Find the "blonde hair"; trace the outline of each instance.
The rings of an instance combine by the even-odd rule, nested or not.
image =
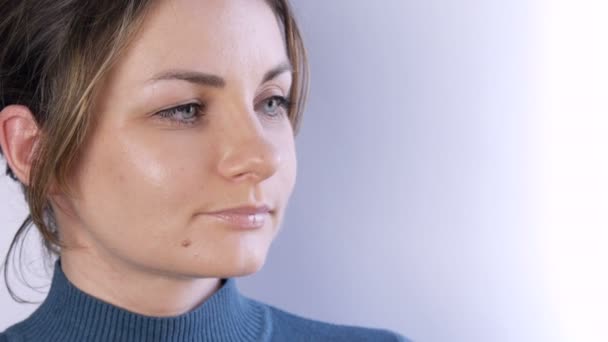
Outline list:
[[[51,184],[55,181],[61,192],[70,193],[68,178],[77,160],[85,140],[93,126],[91,103],[104,76],[141,26],[145,14],[154,1],[149,0],[98,1],[78,0],[9,0],[0,2],[4,13],[0,19],[0,36],[4,37],[0,49],[0,109],[13,104],[26,105],[33,114],[40,130],[40,135],[34,151],[28,185],[20,183],[30,213],[15,233],[4,261],[4,278],[11,297],[18,302],[28,302],[16,296],[8,281],[7,271],[10,258],[20,240],[22,245],[24,236],[32,225],[36,226],[43,239],[44,250],[49,257],[58,256],[62,248],[67,248],[60,239],[53,212],[47,198]],[[284,35],[288,56],[294,68],[294,80],[290,95],[293,103],[288,115],[296,136],[298,132],[308,91],[309,70],[305,47],[292,10],[288,0],[266,0],[274,12]],[[14,180],[20,182],[7,164],[6,173]]]

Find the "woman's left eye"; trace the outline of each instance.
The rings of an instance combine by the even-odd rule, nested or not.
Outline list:
[[[257,111],[261,110],[267,115],[272,116],[270,117],[280,116],[288,111],[290,107],[291,103],[289,99],[282,96],[273,96],[263,100],[260,104],[256,110]]]

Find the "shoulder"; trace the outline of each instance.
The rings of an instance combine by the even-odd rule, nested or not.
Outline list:
[[[263,304],[270,312],[272,319],[273,340],[280,341],[338,341],[361,342],[369,341],[380,342],[412,342],[396,332],[390,330],[357,326],[336,324],[316,320],[297,315],[267,304]]]
[[[7,328],[3,331],[0,331],[0,342],[20,342],[24,340],[24,337],[22,333],[22,327],[28,320],[23,320],[12,325]]]
[[[7,333],[7,331],[3,331],[5,332],[0,332],[0,342],[8,342],[9,340]]]

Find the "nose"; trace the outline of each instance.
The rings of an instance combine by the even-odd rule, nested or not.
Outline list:
[[[273,132],[266,132],[256,115],[257,114],[253,114],[245,119],[242,115],[237,122],[226,122],[227,127],[221,133],[219,139],[221,153],[218,165],[218,172],[225,178],[232,181],[239,181],[248,180],[254,182],[259,182],[272,176],[277,170],[281,162],[280,154],[271,138]]]

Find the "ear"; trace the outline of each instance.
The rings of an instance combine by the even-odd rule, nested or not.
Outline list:
[[[28,185],[32,159],[34,148],[39,137],[39,129],[36,121],[31,111],[27,107],[20,105],[9,105],[0,111],[0,143],[5,159],[15,175],[23,184]]]

